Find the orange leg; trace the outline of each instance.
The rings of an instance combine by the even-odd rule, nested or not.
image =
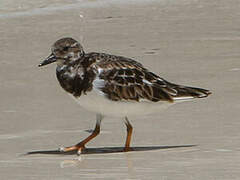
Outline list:
[[[130,151],[130,145],[131,139],[133,128],[129,121],[127,117],[125,117],[125,124],[127,127],[127,135],[125,145],[124,152]]]
[[[81,154],[82,150],[86,149],[85,148],[85,144],[89,142],[89,141],[97,136],[100,132],[100,127],[101,121],[103,117],[102,116],[98,114],[97,117],[96,125],[94,130],[91,135],[87,137],[87,138],[75,145],[68,147],[66,147],[60,148],[60,151],[65,152],[78,151],[78,152],[76,153]]]

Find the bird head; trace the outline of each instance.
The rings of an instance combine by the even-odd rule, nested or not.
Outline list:
[[[72,38],[66,37],[68,38],[64,38],[60,39],[53,44],[51,49],[52,53],[43,61],[39,65],[39,67],[42,66],[55,62],[60,66],[73,63],[77,60],[84,56],[84,53],[83,48],[80,43]]]

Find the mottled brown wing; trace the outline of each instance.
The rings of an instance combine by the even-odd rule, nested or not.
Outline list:
[[[144,99],[156,102],[161,100],[166,101],[173,101],[171,94],[176,94],[176,91],[173,89],[169,89],[165,81],[153,73],[144,68],[141,64],[135,61],[131,61],[130,59],[123,59],[120,61],[106,61],[98,65],[99,79],[104,81],[104,85],[100,89],[108,98],[115,101],[126,100],[132,100],[139,101],[140,99]]]
[[[102,53],[92,53],[91,56],[94,62],[91,67],[97,71],[97,78],[100,82],[101,85],[97,87],[101,91],[110,99],[115,101],[126,100],[133,100],[138,101],[144,99],[155,102],[162,101],[167,101],[172,102],[175,100],[179,100],[193,98],[200,98],[207,97],[211,92],[205,89],[185,86],[174,84],[167,81],[156,75],[145,68],[141,64],[134,60],[120,56],[116,56]]]

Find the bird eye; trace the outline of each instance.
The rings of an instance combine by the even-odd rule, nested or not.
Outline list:
[[[67,46],[63,48],[63,51],[68,51],[69,50],[69,46],[68,48]]]

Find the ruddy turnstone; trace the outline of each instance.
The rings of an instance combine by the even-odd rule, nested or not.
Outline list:
[[[57,63],[56,74],[61,87],[66,91],[85,109],[95,112],[97,115],[97,120],[95,128],[91,135],[77,144],[69,147],[60,148],[62,152],[77,151],[79,154],[85,148],[85,144],[95,137],[100,133],[100,124],[103,116],[125,117],[125,122],[127,129],[127,137],[123,151],[129,151],[132,132],[133,129],[127,117],[151,113],[158,112],[161,106],[165,104],[172,104],[187,99],[208,97],[207,96],[212,93],[208,90],[200,88],[178,85],[167,81],[145,68],[141,63],[129,58],[102,53],[90,52],[92,53],[85,53],[80,43],[72,38],[67,37],[59,40],[54,43],[51,50],[53,52],[38,66],[43,66],[55,62]]]

